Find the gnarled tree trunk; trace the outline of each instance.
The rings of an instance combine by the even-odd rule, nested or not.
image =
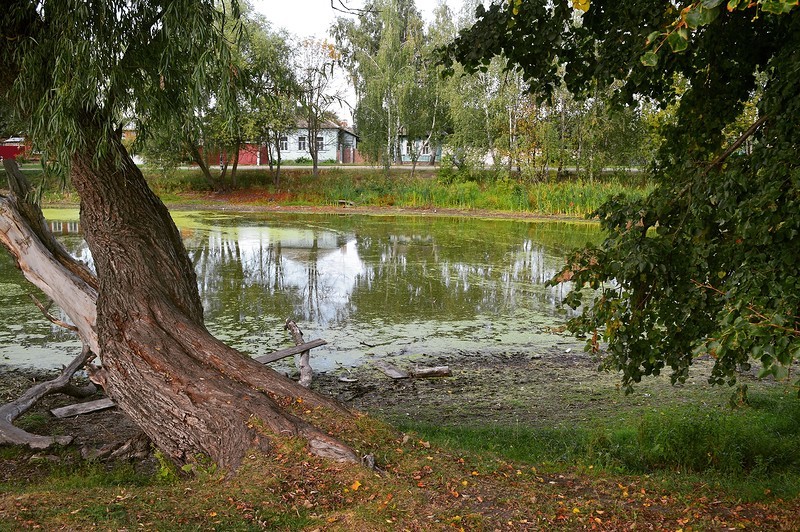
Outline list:
[[[107,392],[163,451],[178,462],[190,461],[197,453],[205,454],[225,470],[234,470],[250,447],[268,448],[270,441],[256,430],[253,418],[260,420],[274,434],[306,437],[313,452],[340,460],[357,460],[351,449],[321,430],[284,411],[275,400],[284,397],[302,397],[307,404],[326,407],[348,416],[345,408],[302,387],[215,339],[205,328],[195,274],[178,231],[163,203],[155,196],[117,138],[112,138],[109,153],[101,156],[89,150],[73,155],[71,179],[81,198],[81,222],[98,274],[97,328],[104,370],[99,377]],[[102,135],[103,131],[88,120],[84,128]]]
[[[314,454],[342,461],[358,461],[354,452],[345,444],[281,407],[280,402],[288,398],[301,398],[306,407],[325,407],[340,416],[352,418],[352,414],[339,404],[301,386],[215,339],[205,328],[195,275],[178,231],[163,203],[153,193],[117,137],[88,118],[83,127],[91,147],[101,135],[109,135],[112,149],[100,154],[88,148],[72,156],[71,180],[81,198],[81,224],[94,259],[98,283],[96,314],[97,351],[104,367],[93,374],[93,379],[104,387],[107,394],[128,414],[164,453],[178,463],[186,463],[203,454],[227,472],[235,470],[250,447],[269,449],[271,436],[305,438]],[[59,301],[73,320],[68,303]]]

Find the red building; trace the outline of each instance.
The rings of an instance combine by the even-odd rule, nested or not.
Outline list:
[[[238,164],[241,166],[256,166],[267,165],[269,162],[269,157],[267,148],[265,146],[252,143],[246,143],[240,148]]]
[[[0,142],[0,159],[5,159],[9,158],[11,159],[24,158],[28,148],[25,144],[25,139],[22,137],[11,137]]]

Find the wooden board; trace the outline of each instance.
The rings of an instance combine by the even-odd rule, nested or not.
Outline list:
[[[277,351],[258,357],[253,358],[257,361],[263,364],[271,363],[286,357],[301,353],[308,350],[327,344],[327,341],[321,339],[317,339],[302,344]]]
[[[98,400],[70,405],[63,407],[51,409],[51,413],[58,418],[64,418],[98,411],[110,408],[115,406],[115,403],[109,398],[104,398]]]
[[[403,379],[409,377],[408,373],[392,365],[387,362],[380,360],[374,362],[375,367],[385,374],[393,379]]]

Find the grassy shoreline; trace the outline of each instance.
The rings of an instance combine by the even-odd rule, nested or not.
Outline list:
[[[365,389],[374,390],[369,412],[391,397],[397,402],[395,410],[358,419],[358,432],[342,435],[364,452],[373,453],[381,471],[333,463],[310,456],[301,441],[277,439],[271,455],[252,454],[233,478],[200,467],[191,478],[154,458],[148,468],[137,462],[84,461],[73,446],[39,453],[11,447],[0,448],[0,529],[187,530],[506,530],[592,529],[719,530],[727,529],[796,530],[800,522],[800,478],[791,448],[799,433],[798,400],[774,385],[752,383],[751,406],[734,410],[726,409],[726,390],[680,390],[670,387],[667,378],[641,384],[647,392],[634,399],[614,389],[610,374],[593,383],[585,382],[593,368],[588,360],[576,367],[577,355],[563,356],[563,350],[555,349],[536,357],[517,355],[491,361],[449,361],[460,369],[452,379],[425,379],[399,386],[366,369],[354,374]],[[524,400],[517,390],[520,371],[539,379],[539,401],[558,390],[572,394],[568,404],[606,402],[611,414],[592,413],[583,422],[574,410],[558,423],[511,423],[486,419],[486,413],[498,414],[489,404],[477,411],[462,404],[463,411],[472,411],[473,421],[431,423],[404,416],[412,403],[428,403],[427,409],[450,408],[437,402],[443,395],[463,404],[483,394],[462,396],[461,390],[501,383],[502,389],[514,389],[509,400]],[[21,420],[26,429],[48,433],[47,413],[37,412]],[[335,374],[315,380],[315,387],[333,392],[341,386]],[[90,421],[101,432],[120,415],[105,411],[107,419]],[[568,367],[579,371],[565,382],[557,377]],[[575,379],[595,391],[583,398]],[[550,409],[566,403],[553,396]],[[770,443],[778,435],[782,439],[776,447]],[[383,423],[386,418],[401,430]]]
[[[611,196],[623,194],[633,197],[645,196],[653,187],[652,183],[638,174],[609,174],[593,180],[577,178],[551,179],[541,182],[528,182],[506,172],[455,172],[445,169],[436,170],[422,169],[413,176],[404,168],[390,170],[340,167],[321,167],[319,178],[314,178],[309,169],[286,169],[281,172],[281,184],[275,186],[267,169],[250,169],[238,172],[236,188],[228,182],[223,192],[212,190],[198,170],[177,170],[166,173],[145,170],[145,175],[153,189],[167,205],[202,208],[221,204],[241,206],[248,209],[283,207],[332,208],[344,203],[366,209],[411,209],[419,212],[442,211],[496,213],[503,216],[551,216],[584,218]],[[64,204],[77,203],[77,195],[57,183],[47,182],[41,192],[45,204]],[[34,183],[41,176],[41,172],[28,167],[27,172]]]

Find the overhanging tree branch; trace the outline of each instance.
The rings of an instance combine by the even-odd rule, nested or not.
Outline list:
[[[719,166],[732,154],[769,119],[769,115],[763,115],[744,132],[735,142],[710,164],[709,164],[702,175],[706,175],[713,169]]]

